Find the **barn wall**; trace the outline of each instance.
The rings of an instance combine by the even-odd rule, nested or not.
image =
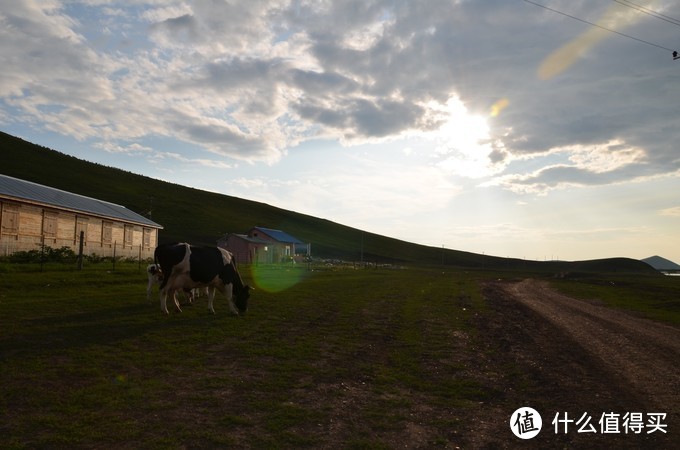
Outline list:
[[[101,247],[102,241],[102,225],[103,221],[101,220],[91,220],[88,222],[86,235],[87,237],[87,245],[95,245]]]
[[[75,214],[63,212],[58,212],[57,219],[57,238],[54,243],[56,247],[67,246],[72,247],[75,243]]]
[[[83,254],[90,255],[142,258],[151,258],[158,241],[158,233],[157,229],[128,224],[113,220],[104,220],[97,217],[57,210],[20,202],[0,201],[0,256],[5,256],[20,251],[40,250],[41,243],[52,248],[70,247],[76,254],[79,249],[79,232],[84,230],[85,236]],[[148,237],[146,243],[144,239],[145,228]]]
[[[233,254],[237,263],[246,264],[253,262],[248,242],[234,235],[229,235],[226,240],[222,239],[218,241],[218,246],[224,248]]]

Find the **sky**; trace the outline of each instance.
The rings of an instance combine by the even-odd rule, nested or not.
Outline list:
[[[403,240],[437,247],[532,260],[579,260],[624,256],[638,259],[658,255],[680,263],[680,60],[673,61],[672,51],[680,48],[680,3],[674,1],[544,0],[349,0],[345,1],[105,0],[0,0],[0,130],[76,157],[187,186],[254,200]],[[279,224],[252,224],[276,228]]]

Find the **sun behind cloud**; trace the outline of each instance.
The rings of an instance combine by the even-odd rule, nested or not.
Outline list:
[[[442,125],[435,131],[427,134],[436,144],[436,154],[439,159],[438,166],[448,172],[462,177],[475,179],[490,176],[499,172],[501,168],[491,160],[491,156],[495,149],[487,117],[472,114],[458,97],[453,96],[443,105],[430,107],[435,110],[444,118]],[[497,104],[498,111],[502,110],[504,101],[500,100]]]

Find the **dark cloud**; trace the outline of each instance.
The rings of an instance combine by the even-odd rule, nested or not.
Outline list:
[[[190,14],[185,14],[178,17],[170,18],[160,22],[152,24],[150,28],[151,32],[158,32],[166,34],[169,37],[190,42],[196,41],[199,36],[199,27],[196,18]]]
[[[301,118],[315,122],[342,131],[345,138],[353,139],[360,138],[381,138],[395,135],[407,130],[419,128],[419,124],[425,111],[420,107],[409,103],[385,100],[371,101],[363,99],[351,99],[336,103],[331,107],[306,102],[292,106]]]
[[[212,151],[223,155],[238,156],[243,159],[264,159],[271,158],[271,152],[276,152],[276,149],[271,147],[267,140],[243,132],[235,125],[213,121],[202,121],[179,113],[170,116],[168,125],[173,127],[177,135],[190,142],[201,144]]]
[[[356,92],[360,89],[360,84],[349,78],[338,73],[332,72],[318,72],[293,68],[289,73],[290,81],[291,85],[303,91],[308,96],[312,98],[325,97],[335,95],[350,95]]]
[[[249,85],[255,85],[264,86],[276,84],[281,77],[283,72],[283,60],[279,59],[268,60],[252,58],[246,58],[236,57],[227,61],[215,62],[209,62],[205,67],[205,76],[198,79],[196,84],[198,84],[220,90],[223,89],[237,89]]]
[[[1,13],[0,48],[0,94],[30,116],[57,109],[78,123],[51,127],[79,128],[82,135],[94,135],[104,128],[112,133],[141,132],[145,128],[247,158],[278,155],[286,144],[317,136],[355,140],[395,137],[418,131],[426,133],[442,125],[441,110],[451,98],[460,98],[469,112],[488,117],[491,107],[501,99],[508,105],[489,120],[489,165],[507,166],[504,179],[555,186],[567,183],[605,183],[678,171],[675,145],[680,139],[677,114],[680,95],[677,86],[678,65],[661,49],[604,31],[601,39],[580,53],[571,65],[551,78],[538,76],[538,69],[551,54],[593,27],[526,3],[501,0],[404,2],[390,0],[334,2],[227,2],[205,0],[158,7],[152,3],[127,15],[119,31],[124,35],[143,16],[155,48],[125,55],[94,51],[88,40],[77,32],[79,24],[56,6],[48,12],[10,1]],[[620,142],[621,148],[641,148],[646,161],[608,172],[591,172],[580,166],[549,167],[543,172],[522,173],[522,164],[509,164],[566,149],[580,149]],[[666,46],[677,41],[677,28],[643,15],[619,23],[623,32]],[[639,13],[619,5],[555,0],[550,7],[596,22],[612,7],[622,16]],[[656,7],[671,15],[680,16],[677,5],[665,0]],[[89,124],[83,110],[94,118]],[[37,120],[54,119],[54,113]],[[109,104],[114,97],[119,107]]]

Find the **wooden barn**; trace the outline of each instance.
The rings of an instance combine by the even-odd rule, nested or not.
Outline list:
[[[305,243],[283,231],[261,227],[254,227],[246,234],[227,234],[217,241],[217,245],[232,252],[239,263],[262,263],[269,264],[290,261],[301,256],[308,256],[310,251],[310,244]]]
[[[79,250],[81,231],[84,235],[83,246],[83,254],[90,255],[142,258],[152,258],[154,250],[158,242],[158,232],[162,226],[120,205],[64,191],[50,187],[0,174],[0,256],[6,256],[18,251],[40,250],[42,244],[53,248],[70,247],[76,254]]]

